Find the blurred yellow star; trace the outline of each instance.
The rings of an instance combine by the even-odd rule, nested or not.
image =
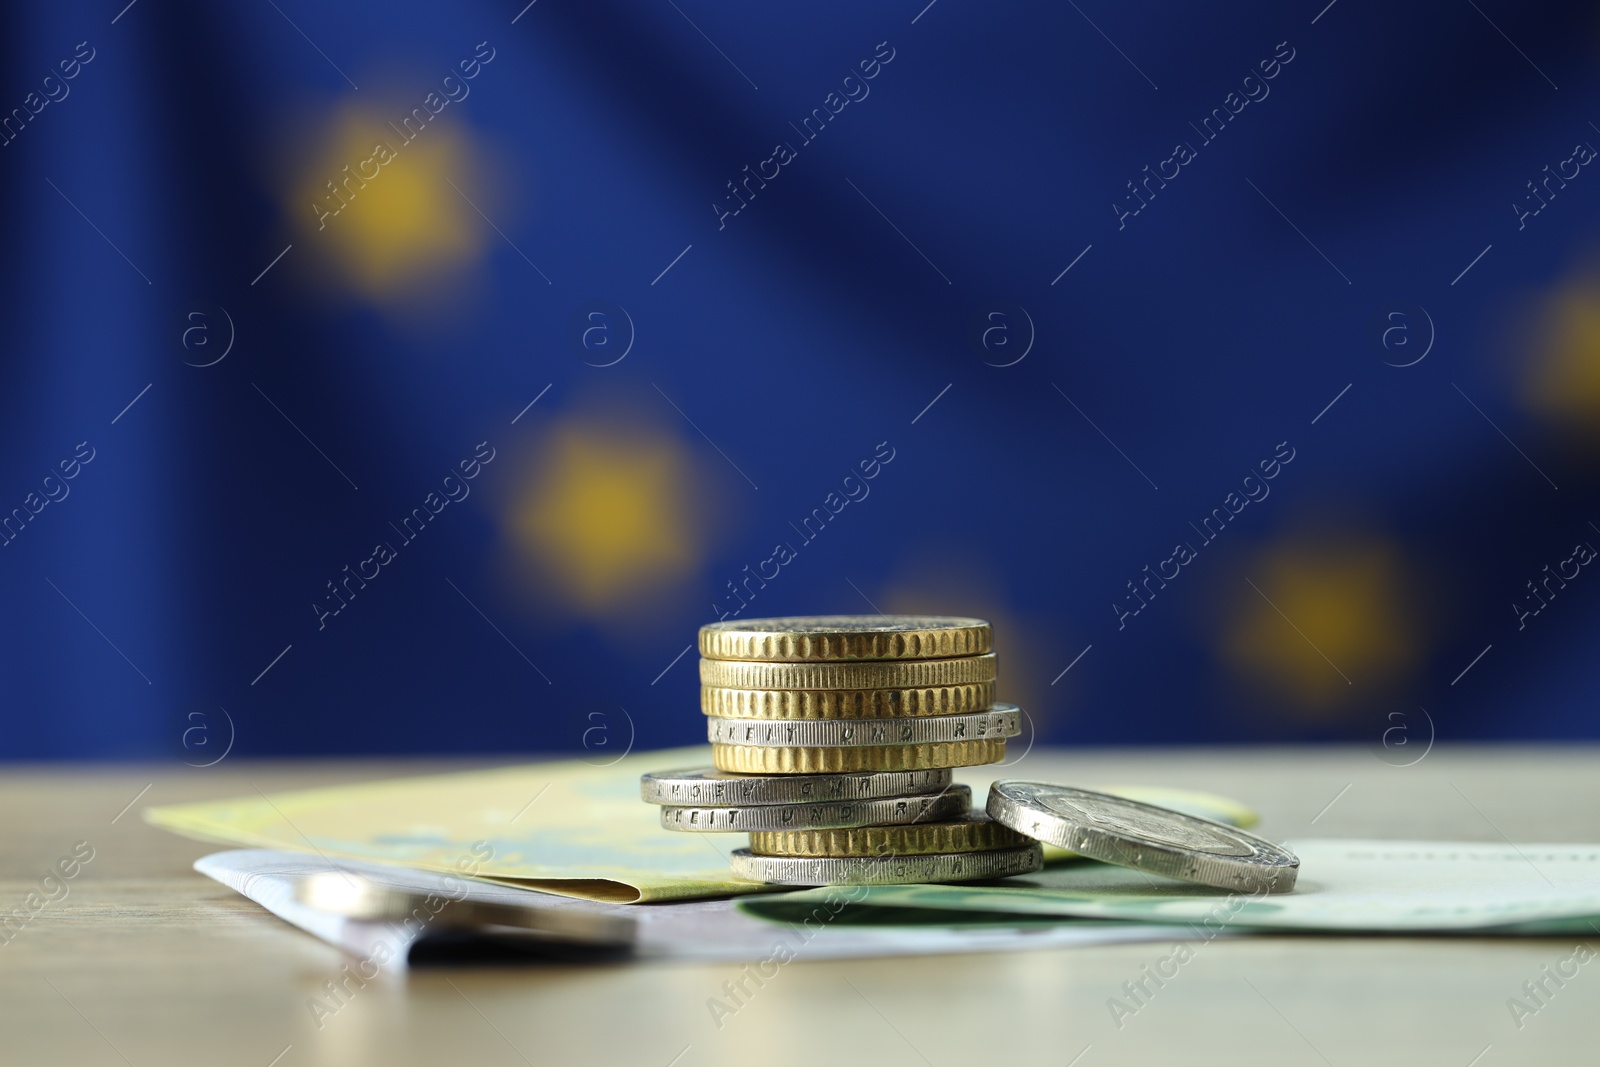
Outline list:
[[[340,279],[369,299],[384,300],[407,296],[432,279],[440,279],[483,257],[488,228],[478,213],[450,183],[478,170],[478,158],[465,132],[463,115],[447,114],[407,140],[377,114],[349,106],[334,115],[320,147],[303,162],[292,183],[285,207],[301,232],[300,240],[326,249]]]
[[[1408,578],[1397,552],[1387,542],[1348,537],[1339,541],[1290,542],[1265,552],[1247,566],[1245,573],[1256,588],[1240,592],[1237,609],[1220,634],[1220,654],[1237,672],[1288,702],[1291,708],[1309,718],[1330,717],[1358,695],[1352,683],[1359,682],[1365,695],[1370,695],[1373,686],[1391,682],[1417,663],[1420,637],[1407,605]]]
[[[705,552],[703,509],[696,507],[700,494],[692,458],[675,437],[649,429],[602,420],[571,419],[552,430],[540,448],[540,462],[513,504],[508,525],[515,547],[569,605],[594,616],[614,613],[697,571]]]
[[[1590,273],[1569,282],[1545,299],[1538,321],[1539,341],[1523,382],[1522,396],[1526,406],[1547,418],[1593,438],[1600,438],[1600,273]]]

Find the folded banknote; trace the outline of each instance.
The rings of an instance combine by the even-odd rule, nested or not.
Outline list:
[[[358,973],[371,978],[373,969],[399,970],[421,962],[482,962],[490,947],[500,946],[499,961],[548,957],[582,960],[639,959],[715,961],[787,961],[1025,950],[1168,939],[1166,928],[1148,924],[1011,917],[1008,921],[939,922],[855,925],[843,919],[850,911],[820,904],[778,926],[743,913],[732,899],[678,901],[642,908],[492,885],[411,869],[351,860],[327,861],[312,853],[265,850],[234,850],[203,857],[195,869],[257,902],[272,913],[356,957]],[[567,944],[563,951],[505,928],[478,930],[481,941],[461,940],[458,931],[440,930],[438,916],[448,899],[621,918],[635,924],[631,942],[624,948]],[[305,877],[332,872],[357,876],[424,895],[427,904],[406,917],[391,921],[353,919],[322,911],[299,900],[298,888]]]
[[[765,891],[768,887],[732,879],[728,853],[747,844],[744,834],[673,833],[660,828],[658,807],[641,802],[639,780],[642,773],[710,765],[708,747],[632,754],[605,767],[572,760],[315,789],[146,809],[144,817],[153,824],[193,838],[247,848],[284,849],[315,853],[324,858],[364,860],[478,877],[507,884],[590,899],[627,903],[702,898]],[[1102,787],[1243,826],[1255,822],[1254,812],[1227,798],[1156,787]],[[981,798],[991,776],[979,769],[961,775]]]

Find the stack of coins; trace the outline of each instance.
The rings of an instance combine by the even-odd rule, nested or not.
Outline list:
[[[662,825],[674,830],[751,832],[751,848],[733,853],[734,875],[748,880],[797,885],[954,881],[1005,876],[1039,868],[1039,844],[970,810],[970,791],[951,784],[951,768],[1003,761],[1007,739],[1021,732],[1021,708],[993,701],[997,669],[990,624],[978,619],[911,616],[837,616],[712,623],[700,629],[702,700],[716,769],[645,776],[644,799],[663,805]]]

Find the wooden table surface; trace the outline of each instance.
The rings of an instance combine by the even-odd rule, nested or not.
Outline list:
[[[655,1067],[713,1064],[1078,1064],[1412,1064],[1449,1066],[1595,1062],[1600,971],[1585,968],[1518,1029],[1506,1001],[1574,948],[1574,938],[1267,936],[1213,941],[1119,1031],[1106,1001],[1171,946],[1151,943],[1013,953],[792,963],[719,1029],[705,1004],[739,969],[730,964],[617,964],[425,971],[370,984],[318,1028],[306,1003],[348,958],[189,868],[210,847],[146,826],[138,813],[143,806],[490,765],[485,761],[229,763],[206,769],[127,766],[14,766],[0,776],[0,807],[7,843],[0,857],[0,912],[21,907],[56,861],[84,840],[95,850],[62,899],[46,905],[0,946],[0,1064],[276,1065],[619,1063]],[[1222,792],[1258,807],[1266,836],[1593,842],[1600,839],[1600,747],[1438,747],[1413,767],[1390,767],[1369,750],[1352,748],[1035,751],[1028,756],[1028,775],[1067,782],[1156,783]]]

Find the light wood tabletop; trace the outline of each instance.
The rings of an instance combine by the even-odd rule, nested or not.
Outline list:
[[[319,1028],[306,1002],[349,959],[189,867],[212,848],[145,825],[141,807],[509,763],[501,761],[223,763],[206,769],[118,765],[10,766],[0,778],[0,811],[7,842],[0,859],[0,913],[20,907],[30,916],[0,947],[0,1064],[170,1065],[585,1064],[691,1067],[704,1064],[1077,1064],[1421,1064],[1454,1067],[1594,1062],[1600,972],[1585,968],[1519,1028],[1506,1001],[1573,950],[1575,938],[1256,936],[1212,941],[1136,1015],[1116,1027],[1106,1001],[1170,946],[1160,942],[986,954],[838,961],[796,960],[719,1027],[706,1004],[740,968],[731,964],[626,963],[420,970],[371,983]],[[1348,748],[1033,751],[1027,776],[1071,783],[1142,783],[1210,790],[1248,802],[1264,815],[1259,831],[1272,838],[1341,837],[1575,843],[1600,841],[1600,747],[1438,747],[1413,766],[1396,767],[1393,754]],[[31,911],[23,901],[80,841],[94,849],[61,898]]]

